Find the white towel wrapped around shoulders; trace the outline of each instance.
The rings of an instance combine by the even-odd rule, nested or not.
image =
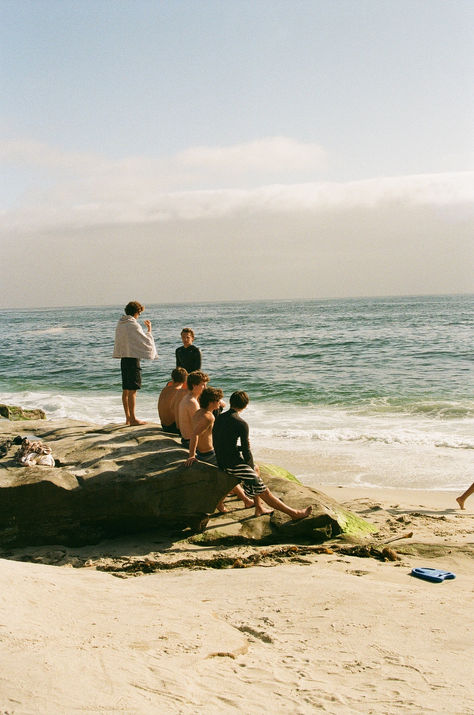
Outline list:
[[[113,358],[123,358],[128,357],[140,359],[148,359],[152,360],[157,357],[157,353],[153,336],[149,333],[145,333],[136,319],[132,316],[124,315],[119,320],[116,328]]]

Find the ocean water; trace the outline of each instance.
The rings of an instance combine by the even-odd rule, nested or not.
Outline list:
[[[474,379],[473,358],[474,295],[306,301],[276,301],[159,305],[148,305],[142,317],[151,320],[159,354],[159,360],[143,363],[143,387],[139,394],[137,415],[157,423],[156,401],[174,366],[174,350],[180,343],[181,327],[192,326],[203,355],[203,368],[210,376],[212,385],[223,388],[227,400],[233,390],[245,388],[252,400],[244,415],[249,423],[255,457],[285,466],[310,485],[334,484],[455,490],[463,489],[474,480]],[[120,363],[112,358],[115,325],[124,309],[120,306],[22,310],[4,310],[0,316],[0,401],[29,407],[42,407],[50,420],[67,417],[99,423],[122,422]]]

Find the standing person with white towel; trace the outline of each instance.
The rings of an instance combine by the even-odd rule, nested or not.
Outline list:
[[[117,325],[115,335],[115,343],[113,357],[121,359],[122,384],[122,401],[126,418],[126,425],[133,426],[145,424],[147,422],[137,419],[135,412],[137,390],[141,388],[141,374],[140,359],[155,359],[157,354],[150,320],[143,321],[147,330],[146,334],[138,322],[139,315],[144,311],[145,307],[137,301],[130,301],[125,308],[125,315],[120,318]]]

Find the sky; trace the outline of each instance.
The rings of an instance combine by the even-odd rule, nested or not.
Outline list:
[[[132,298],[146,303],[460,293],[474,293],[474,3],[470,0],[79,0],[0,0],[0,77],[2,98],[0,124],[0,304],[1,308],[123,304]]]

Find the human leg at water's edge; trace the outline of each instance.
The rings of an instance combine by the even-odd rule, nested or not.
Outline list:
[[[122,387],[122,402],[126,418],[126,425],[130,426],[134,426],[146,424],[146,421],[138,420],[135,413],[136,405],[136,393],[141,387],[142,382],[141,377],[141,369],[139,360],[135,358],[121,358]]]
[[[136,405],[136,390],[130,390],[124,389],[122,393],[122,401],[126,418],[126,425],[131,426],[143,425],[146,424],[146,421],[138,420],[135,413]]]
[[[472,483],[470,487],[460,496],[456,498],[457,503],[458,502],[460,509],[464,510],[464,503],[467,498],[474,493],[474,483]]]

